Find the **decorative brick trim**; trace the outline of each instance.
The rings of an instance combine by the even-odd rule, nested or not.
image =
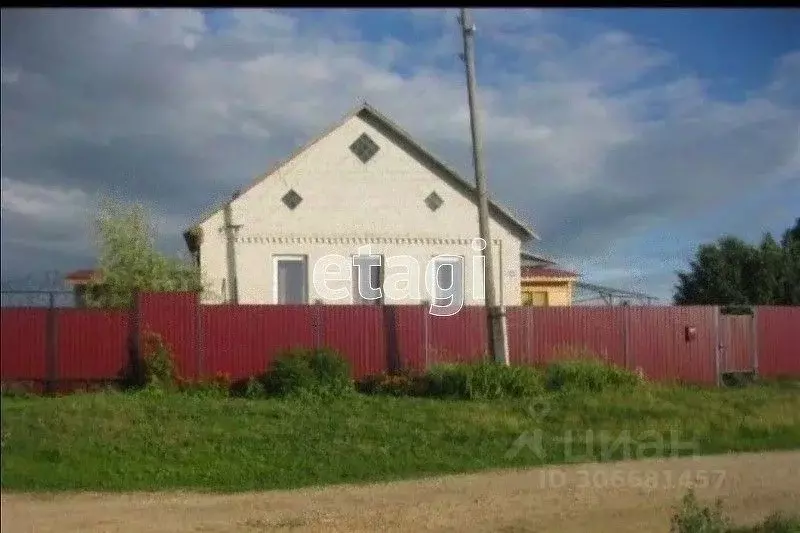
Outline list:
[[[353,245],[376,244],[419,245],[455,245],[470,246],[472,238],[446,238],[424,237],[383,237],[345,236],[279,236],[249,235],[247,236],[236,236],[235,242],[241,244],[342,244]],[[500,245],[501,239],[493,239],[494,245]]]

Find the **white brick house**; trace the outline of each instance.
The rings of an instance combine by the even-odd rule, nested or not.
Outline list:
[[[463,267],[463,301],[466,306],[484,302],[480,254],[469,245],[479,236],[476,189],[421,147],[387,117],[364,103],[326,132],[265,174],[184,233],[185,240],[198,262],[208,287],[204,302],[236,302],[244,304],[283,303],[366,303],[355,288],[360,283],[382,288],[383,304],[416,304],[442,296],[430,281],[432,260],[441,254],[459,258]],[[499,205],[489,202],[496,278],[503,280],[497,286],[504,305],[520,305],[520,256],[522,243],[537,236]],[[329,253],[344,257],[351,264],[322,290],[314,278],[315,266]],[[382,266],[375,269],[355,269],[351,259],[367,244],[371,254],[381,255]],[[393,258],[401,255],[415,258],[421,268],[416,272],[400,267]],[[449,286],[447,275],[439,281],[441,287]],[[451,269],[449,282],[459,284]],[[335,297],[329,291],[339,290]]]

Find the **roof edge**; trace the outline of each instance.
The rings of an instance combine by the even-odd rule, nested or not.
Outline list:
[[[415,149],[446,173],[459,185],[470,193],[477,196],[477,188],[465,179],[457,172],[440,158],[435,156],[432,152],[424,147],[417,141],[410,134],[384,114],[366,102],[364,102],[361,109],[356,114],[366,112],[388,127]],[[497,203],[489,197],[488,202],[491,214],[503,219],[526,237],[523,241],[530,239],[541,240],[531,227],[520,220],[506,208]]]
[[[535,280],[536,278],[553,279],[576,279],[581,277],[579,273],[568,270],[562,268],[546,266],[536,267],[530,266],[526,267],[524,265],[521,269],[521,282]]]
[[[237,197],[247,192],[268,178],[308,149],[325,138],[349,120],[363,113],[368,113],[391,130],[447,174],[461,187],[467,190],[470,194],[477,195],[476,187],[467,181],[453,169],[422,146],[407,132],[365,100],[362,101],[321,133],[294,151],[287,157],[272,165],[266,172],[259,175],[246,187],[240,190],[237,195],[226,200],[194,221],[183,233],[185,241],[188,233],[205,223],[233,201]],[[505,208],[489,198],[488,202],[491,214],[498,218],[503,219],[525,237],[522,242],[530,239],[541,240],[531,227],[521,221]]]
[[[268,178],[314,145],[319,142],[332,133],[350,119],[358,115],[368,104],[365,101],[360,104],[352,108],[349,112],[333,123],[321,133],[295,150],[288,156],[279,160],[275,163],[265,172],[256,176],[245,188],[239,190],[237,195],[222,202],[197,219],[188,227],[184,230],[184,236],[207,221],[221,211],[237,197],[247,192]]]

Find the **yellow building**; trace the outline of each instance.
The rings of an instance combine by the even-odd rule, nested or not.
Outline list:
[[[521,280],[522,305],[539,306],[571,306],[573,297],[574,286],[578,278],[578,274],[558,267],[555,262],[546,258],[527,253],[522,253]]]

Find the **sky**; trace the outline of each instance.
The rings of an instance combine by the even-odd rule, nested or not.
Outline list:
[[[0,157],[2,186],[0,276],[5,281],[94,266],[96,253],[91,220],[100,195],[148,205],[157,223],[160,247],[169,254],[184,253],[181,232],[206,211],[330,126],[363,99],[371,103],[469,180],[473,175],[462,43],[455,9],[287,10],[12,10],[0,14]],[[478,9],[471,12],[476,26],[476,71],[488,186],[492,197],[527,221],[542,239],[527,246],[581,273],[583,281],[649,293],[670,300],[677,271],[686,267],[698,245],[730,233],[755,242],[767,231],[779,236],[800,214],[800,10],[780,9]]]

